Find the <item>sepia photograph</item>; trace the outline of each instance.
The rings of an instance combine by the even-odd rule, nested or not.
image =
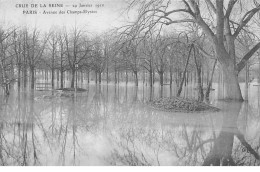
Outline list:
[[[204,166],[260,166],[260,0],[0,0],[0,170],[4,166],[20,167],[25,166],[74,166],[70,171],[80,166],[89,167],[93,166],[112,167],[124,166],[133,170],[133,166],[160,166],[175,167],[185,167]]]

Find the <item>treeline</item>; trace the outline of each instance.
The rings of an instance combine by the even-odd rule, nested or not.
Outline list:
[[[182,87],[190,81],[198,83],[199,88],[203,90],[203,84],[211,85],[213,74],[212,72],[216,65],[215,59],[205,58],[205,54],[200,51],[200,46],[207,47],[207,43],[204,38],[195,39],[196,35],[192,32],[188,34],[166,34],[162,34],[161,30],[151,30],[147,33],[138,37],[124,29],[113,31],[95,36],[89,33],[86,30],[75,27],[71,30],[63,29],[54,29],[48,32],[42,32],[36,28],[32,29],[26,28],[0,28],[0,51],[1,75],[0,82],[4,89],[6,94],[9,94],[9,88],[16,81],[18,90],[28,87],[35,89],[36,76],[39,71],[50,71],[51,75],[51,84],[53,89],[55,79],[59,79],[59,88],[64,88],[64,72],[70,73],[70,84],[71,88],[75,88],[76,72],[87,77],[90,83],[90,74],[95,75],[95,82],[100,84],[105,79],[107,83],[112,82],[116,84],[122,81],[128,83],[131,79],[137,87],[141,81],[147,83],[152,87],[157,79],[162,87],[165,84],[178,87],[178,94],[180,94]]]

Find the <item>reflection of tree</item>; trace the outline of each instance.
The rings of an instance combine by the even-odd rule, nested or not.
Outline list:
[[[229,109],[232,109],[232,111],[227,112],[223,121],[223,124],[222,129],[220,133],[214,142],[214,144],[213,148],[209,153],[204,161],[203,165],[236,165],[232,157],[232,152],[234,140],[234,135],[241,143],[255,158],[259,160],[259,156],[258,154],[245,139],[243,135],[240,132],[237,127],[237,120],[241,107],[242,103],[225,103],[229,105]]]
[[[0,165],[36,165],[45,164],[76,165],[85,163],[86,155],[92,158],[92,156],[100,156],[113,165],[190,165],[215,164],[225,165],[225,163],[232,165],[259,165],[257,150],[259,149],[259,135],[254,135],[254,140],[250,140],[246,134],[246,127],[251,124],[250,121],[254,120],[258,126],[259,118],[253,108],[244,106],[241,109],[241,104],[237,104],[225,102],[226,110],[224,107],[223,113],[218,113],[209,115],[193,114],[175,114],[158,112],[143,106],[139,97],[140,93],[135,87],[128,86],[128,88],[116,87],[116,95],[114,95],[114,87],[105,88],[105,92],[99,87],[93,87],[95,91],[90,91],[87,96],[77,96],[76,98],[64,99],[56,99],[45,101],[34,101],[33,97],[26,94],[22,94],[16,99],[10,98],[7,103],[3,105],[0,118]],[[88,145],[93,144],[92,140],[84,139],[89,137],[95,139],[100,139],[105,140],[106,145],[101,144],[106,149],[105,154],[100,155],[98,151],[93,153],[92,150],[97,148]],[[252,113],[252,115],[244,116],[242,115]],[[247,125],[239,124],[245,121]],[[148,89],[145,95],[149,95]]]
[[[135,131],[131,128],[127,128],[129,129],[120,129],[121,131],[125,131],[120,133],[120,140],[117,140],[116,145],[116,147],[111,153],[111,157],[107,160],[113,165],[120,165],[118,164],[125,165],[139,165],[137,166],[144,165],[151,165],[148,161],[146,157],[143,152],[138,145],[137,137],[136,139],[135,136],[136,133],[132,133]],[[116,140],[117,139],[113,138],[114,139]]]
[[[119,136],[115,135],[111,133],[111,140],[116,144],[111,154],[109,161],[111,164],[136,165],[159,165],[163,164],[163,160],[160,156],[166,152],[171,154],[179,160],[173,164],[192,165],[239,165],[246,164],[250,165],[257,164],[253,162],[241,163],[241,161],[248,161],[249,159],[245,153],[241,152],[241,148],[245,147],[249,154],[253,155],[256,159],[260,158],[256,152],[237,128],[237,120],[242,104],[230,103],[225,102],[226,106],[231,110],[223,114],[223,121],[221,130],[217,135],[216,129],[212,122],[216,123],[216,118],[212,120],[210,116],[200,117],[205,119],[200,124],[192,125],[185,122],[180,123],[178,126],[161,126],[157,124],[153,126],[147,126],[142,122],[146,121],[145,116],[149,114],[149,120],[154,121],[159,121],[154,118],[159,114],[154,114],[145,109],[141,111],[134,111],[130,109],[128,112],[128,116],[136,116],[132,120],[137,122],[130,123],[129,119],[124,118],[121,122],[122,127],[116,131],[119,132]],[[233,136],[241,143],[238,148],[240,151],[239,155],[236,154],[237,148],[237,143]],[[210,125],[206,128],[203,128],[206,122]],[[208,130],[212,127],[212,131]]]
[[[1,123],[1,135],[0,139],[1,145],[1,155],[2,165],[10,165],[10,163],[17,165],[29,165],[31,164],[35,165],[39,164],[38,157],[38,150],[36,145],[39,145],[38,140],[35,133],[34,116],[37,116],[34,112],[34,95],[27,96],[26,93],[18,94],[17,99],[12,99],[9,103],[13,105],[8,111],[8,118],[5,119],[4,123]],[[32,159],[32,163],[31,162]]]

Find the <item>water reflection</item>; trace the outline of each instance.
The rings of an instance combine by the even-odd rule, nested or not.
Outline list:
[[[245,146],[242,148],[244,152],[246,151],[251,154],[255,157],[255,159],[259,160],[259,156],[258,154],[245,139],[244,135],[238,130],[237,123],[239,114],[241,109],[242,103],[236,102],[238,103],[223,103],[222,101],[223,106],[222,106],[225,111],[224,114],[225,117],[223,121],[222,128],[218,136],[214,141],[214,145],[204,161],[203,165],[235,165],[239,163],[234,161],[232,156],[232,152],[234,141],[234,137],[236,137],[240,142],[241,146]]]
[[[146,107],[145,102],[164,95],[173,96],[169,89],[151,88],[147,87],[100,85],[90,85],[88,92],[69,98],[63,98],[40,100],[35,98],[48,92],[37,92],[30,94],[25,91],[1,101],[0,128],[0,165],[259,165],[260,123],[259,107],[255,106],[255,101],[242,103],[220,102],[215,101],[215,105],[223,110],[218,113],[199,113],[193,114],[160,112]],[[189,91],[190,96],[193,91]]]

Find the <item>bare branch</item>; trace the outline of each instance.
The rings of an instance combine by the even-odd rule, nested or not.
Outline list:
[[[243,69],[246,64],[246,63],[252,56],[260,47],[260,42],[254,46],[241,60],[237,65],[237,69],[239,73],[242,69]]]
[[[206,0],[206,2],[211,8],[216,15],[217,12],[216,7],[214,5],[211,0]]]
[[[233,33],[234,38],[236,38],[245,25],[249,22],[252,18],[260,9],[260,5],[255,8],[247,12],[242,18],[239,24],[239,26],[236,30],[234,34]]]
[[[230,0],[228,6],[225,16],[227,18],[229,18],[232,10],[234,6],[237,1],[238,0]]]

